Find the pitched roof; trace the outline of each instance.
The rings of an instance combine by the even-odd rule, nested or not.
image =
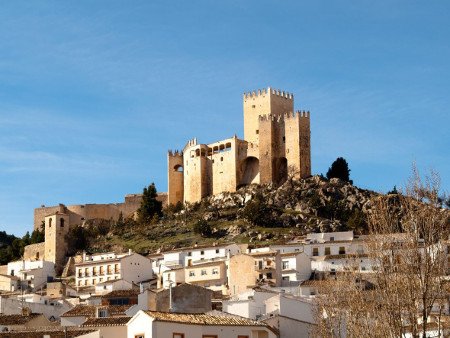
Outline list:
[[[31,320],[42,315],[40,314],[33,313],[28,316],[19,314],[7,315],[0,314],[0,325],[6,326],[11,325],[23,325],[27,323]]]
[[[155,321],[168,322],[182,323],[186,324],[203,325],[209,325],[232,326],[266,326],[266,325],[250,319],[244,318],[239,318],[227,316],[204,314],[171,313],[167,312],[148,311],[144,311],[146,314],[155,319]]]
[[[108,293],[102,296],[102,298],[106,298],[125,297],[137,297],[141,291],[133,289],[129,289],[127,290],[115,290]]]
[[[51,338],[73,338],[93,332],[97,330],[87,330],[73,329],[69,328],[66,333],[62,330],[53,330],[49,331],[36,329],[38,330],[23,331],[7,332],[0,332],[0,338],[41,338],[45,335],[47,335]]]
[[[122,326],[126,325],[131,318],[131,317],[124,316],[122,317],[110,317],[92,318],[88,318],[82,325],[82,327],[92,327],[113,326]]]
[[[129,309],[133,305],[109,305],[105,306],[85,305],[76,305],[75,307],[61,315],[61,317],[76,317],[80,316],[91,317],[96,317],[96,308],[104,309],[108,310],[110,316],[125,316],[125,311]]]

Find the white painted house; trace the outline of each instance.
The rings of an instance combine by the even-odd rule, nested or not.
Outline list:
[[[205,314],[184,314],[161,312],[145,311],[140,311],[134,315],[128,323],[128,333],[127,338],[164,338],[164,337],[177,338],[274,338],[278,337],[277,331],[266,324],[261,323],[245,318],[237,318],[233,316]]]
[[[41,260],[34,261],[26,260],[21,260],[8,263],[7,268],[7,275],[14,276],[18,277],[20,281],[20,286],[24,289],[36,290],[40,288],[45,286],[48,281],[52,281],[55,276],[54,262],[52,262]]]
[[[99,283],[115,280],[123,280],[132,283],[137,283],[151,279],[153,276],[151,261],[147,258],[139,254],[130,251],[128,254],[117,254],[113,253],[90,255],[83,255],[83,261],[79,263],[75,264],[76,274],[76,287],[94,286]]]

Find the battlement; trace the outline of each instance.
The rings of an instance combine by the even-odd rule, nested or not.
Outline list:
[[[301,118],[310,118],[310,112],[308,111],[302,111],[298,110],[297,112],[296,110],[296,114]]]
[[[270,94],[278,96],[286,99],[293,100],[294,96],[292,93],[285,92],[278,89],[274,89],[270,87],[250,92],[244,92],[243,95],[244,99],[247,99],[264,95]]]
[[[184,154],[180,151],[178,150],[172,151],[174,150],[169,150],[168,152],[168,156],[171,157],[182,157],[183,155]]]
[[[197,138],[194,138],[188,141],[183,149],[183,153],[187,148],[194,146],[198,144]]]
[[[284,121],[290,119],[301,118],[305,118],[309,119],[310,117],[310,112],[308,111],[302,111],[298,110],[300,111],[290,112],[286,113],[282,115],[265,114],[259,116],[259,121],[270,121],[279,122]]]

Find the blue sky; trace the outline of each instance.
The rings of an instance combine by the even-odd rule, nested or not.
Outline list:
[[[432,167],[441,174],[443,189],[449,191],[450,59],[450,1],[396,1],[117,1],[12,1],[1,4],[0,14],[0,230],[20,235],[32,229],[33,209],[41,205],[121,202],[125,194],[141,192],[143,187],[154,180],[159,191],[166,191],[166,151],[182,147],[189,138],[196,137],[204,144],[237,134],[243,137],[242,92],[270,86],[294,93],[296,109],[310,110],[312,121],[312,165],[314,173],[325,173],[333,160],[341,155],[348,160],[353,180],[358,186],[383,192],[405,183],[414,160],[422,171]]]

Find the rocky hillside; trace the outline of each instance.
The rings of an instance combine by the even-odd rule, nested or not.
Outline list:
[[[116,250],[120,251],[132,248],[138,252],[145,253],[185,246],[191,246],[197,243],[227,242],[232,241],[257,245],[286,242],[309,232],[353,230],[357,233],[364,233],[367,227],[365,218],[371,207],[370,199],[378,194],[374,192],[360,189],[348,183],[335,179],[327,180],[317,175],[304,180],[289,180],[279,187],[268,185],[255,185],[244,187],[234,193],[224,193],[206,198],[200,202],[187,206],[183,209],[170,208],[164,211],[164,215],[152,224],[142,225],[131,219],[121,220],[115,223],[103,220],[96,220],[73,235],[79,242],[73,251],[82,248],[91,251]]]

